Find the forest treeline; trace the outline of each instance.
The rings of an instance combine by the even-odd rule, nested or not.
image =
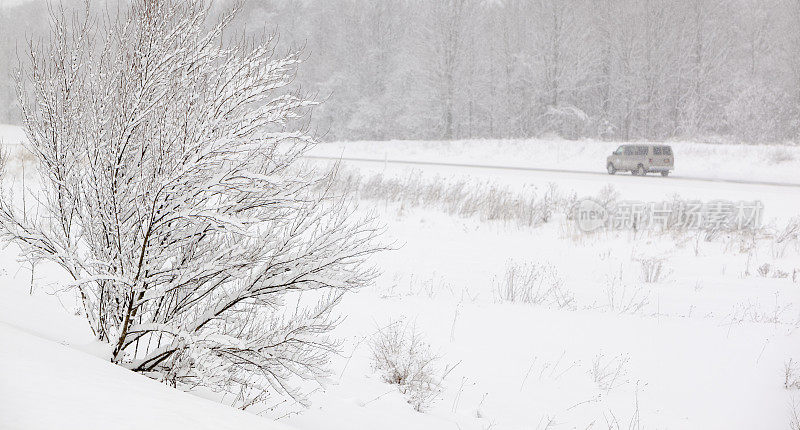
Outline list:
[[[304,47],[306,60],[296,79],[306,89],[326,101],[314,111],[313,124],[327,140],[400,139],[522,138],[556,135],[571,139],[587,137],[620,140],[686,139],[751,143],[800,141],[800,0],[258,0],[245,1],[233,27],[246,34],[256,34],[266,28],[280,34],[279,48]],[[0,10],[0,74],[9,77],[20,52],[25,52],[25,36],[35,38],[46,31],[47,2],[33,1]],[[11,79],[0,85],[0,122],[15,123],[20,120]],[[232,0],[219,0],[212,6],[217,14],[236,3]],[[81,3],[71,0],[66,7]],[[108,2],[94,2],[106,8]]]

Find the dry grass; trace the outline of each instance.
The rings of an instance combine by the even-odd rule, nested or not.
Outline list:
[[[418,171],[404,178],[387,177],[382,174],[363,175],[356,171],[339,171],[336,180],[335,187],[344,192],[351,192],[356,198],[394,203],[400,203],[403,207],[435,208],[450,215],[465,217],[477,217],[484,221],[501,221],[512,222],[519,226],[534,227],[550,221],[555,212],[566,213],[570,204],[552,185],[540,195],[534,191],[524,192],[516,192],[493,183],[471,180],[447,181],[441,177],[425,178]]]

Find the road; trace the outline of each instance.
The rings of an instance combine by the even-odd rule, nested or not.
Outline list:
[[[363,158],[349,157],[335,157],[307,155],[303,158],[312,159],[338,161],[361,162],[391,164],[448,167],[480,169],[487,169],[520,171],[558,173],[579,175],[608,176],[605,171],[594,171],[555,169],[535,167],[506,166],[477,164],[432,162],[426,161]],[[659,177],[659,180],[680,180],[724,183],[786,187],[800,188],[800,183],[790,183],[766,181],[731,179],[707,178],[676,175],[673,174],[666,178]]]

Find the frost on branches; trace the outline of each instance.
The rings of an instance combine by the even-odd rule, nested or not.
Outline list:
[[[243,408],[275,392],[299,398],[294,379],[318,379],[324,376],[327,356],[336,344],[326,335],[337,323],[331,311],[345,293],[369,283],[375,275],[364,261],[381,247],[376,241],[379,231],[372,218],[354,220],[353,208],[326,188],[331,177],[320,177],[294,163],[315,141],[298,123],[315,102],[289,87],[301,57],[298,51],[275,57],[271,38],[230,44],[222,34],[236,11],[210,26],[204,2],[135,0],[119,15],[54,12],[51,39],[29,45],[30,66],[19,72],[17,83],[31,152],[39,159],[42,191],[22,191],[40,206],[35,220],[6,195],[0,205],[1,233],[23,248],[28,258],[53,261],[67,271],[83,302],[85,314],[97,338],[110,344],[112,362],[174,384],[206,387],[236,398],[234,402]]]

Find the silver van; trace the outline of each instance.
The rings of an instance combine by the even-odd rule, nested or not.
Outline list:
[[[607,157],[607,170],[609,174],[613,174],[619,171],[629,171],[635,175],[643,176],[650,172],[660,172],[662,176],[667,176],[674,168],[674,158],[672,149],[669,145],[647,144],[632,144],[630,145],[622,145],[615,150],[611,155]]]

